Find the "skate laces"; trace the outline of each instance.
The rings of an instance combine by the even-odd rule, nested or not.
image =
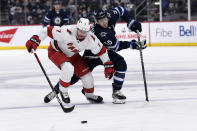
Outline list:
[[[114,95],[120,96],[124,96],[121,91],[116,91],[115,90]]]
[[[95,100],[99,97],[96,95],[89,95],[85,97],[90,98]]]
[[[62,94],[64,98],[68,98],[69,97],[68,92],[62,92]]]
[[[52,92],[48,94],[48,98],[51,99],[52,99],[56,96],[56,92],[54,91],[52,91]]]
[[[96,99],[95,100],[99,97],[97,95],[93,95],[92,98],[92,99]]]

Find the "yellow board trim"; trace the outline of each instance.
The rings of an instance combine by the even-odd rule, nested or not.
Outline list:
[[[26,49],[26,47],[24,46],[11,46],[13,47],[9,46],[11,47],[0,47],[0,50],[15,50]],[[42,45],[37,48],[39,49],[47,49],[48,47],[48,45]]]
[[[147,43],[147,46],[151,47],[164,46],[197,46],[197,43],[150,43],[152,44]],[[0,47],[0,50],[17,50],[26,49],[26,47],[24,46],[8,46],[6,47]],[[48,45],[42,45],[37,48],[39,49],[47,49],[48,47]]]
[[[197,46],[197,43],[152,43],[150,44],[148,45],[150,46]]]

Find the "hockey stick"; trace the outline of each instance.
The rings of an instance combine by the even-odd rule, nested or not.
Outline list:
[[[142,48],[142,46],[140,42],[140,35],[138,29],[137,32],[138,44],[140,44],[140,49],[139,47],[141,61],[142,70],[144,83],[145,91],[146,101],[148,102],[149,101],[148,97],[148,93],[146,80],[145,71],[143,59]]]
[[[41,63],[41,62],[38,57],[34,50],[33,51],[34,55],[36,59],[44,74],[52,90],[54,91],[53,85],[52,84],[47,74],[46,73],[46,72]],[[69,106],[67,107],[63,106],[63,105],[59,97],[58,96],[57,94],[56,96],[57,100],[59,103],[62,109],[65,113],[68,113],[73,111],[75,107],[75,105]]]

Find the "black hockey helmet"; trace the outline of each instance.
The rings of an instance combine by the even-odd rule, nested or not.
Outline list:
[[[94,11],[94,16],[96,20],[99,20],[104,18],[107,17],[107,12],[101,9],[97,9],[99,10]]]

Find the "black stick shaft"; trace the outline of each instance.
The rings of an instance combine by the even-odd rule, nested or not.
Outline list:
[[[46,73],[45,69],[43,67],[41,62],[38,57],[36,53],[34,53],[34,55],[36,59],[39,64],[39,65],[41,68],[50,86],[52,90],[54,90],[53,86],[47,74]]]
[[[42,71],[44,74],[52,90],[54,91],[53,85],[52,84],[47,74],[46,73],[45,69],[44,69],[40,60],[35,52],[33,50],[34,54],[34,55],[36,59],[39,64],[40,68],[41,66]],[[73,110],[74,108],[74,106],[71,108],[66,109],[63,105],[61,101],[58,96],[57,94],[56,97],[60,105],[64,112],[69,112]],[[72,110],[72,108],[73,108],[73,109]]]
[[[137,33],[138,41],[140,45],[140,50],[139,48],[140,54],[141,63],[143,76],[144,83],[145,93],[147,103],[149,101],[148,97],[148,93],[146,79],[145,71],[143,59],[142,49],[141,45],[142,46],[140,43],[140,35],[138,30]]]

